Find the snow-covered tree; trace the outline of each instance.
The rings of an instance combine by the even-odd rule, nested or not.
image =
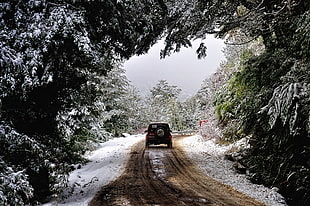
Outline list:
[[[147,101],[149,105],[149,109],[148,113],[150,121],[154,122],[155,121],[161,121],[168,122],[172,125],[175,125],[178,120],[177,116],[179,112],[178,111],[178,97],[181,91],[182,90],[176,87],[178,86],[169,85],[169,83],[165,80],[159,80],[159,82],[150,90],[150,94],[147,98]]]
[[[14,171],[12,167],[8,166],[0,157],[0,204],[3,205],[23,205],[28,202],[30,201],[30,200],[33,196],[33,189],[29,183],[28,178],[28,176],[25,171],[22,170],[18,171]]]
[[[150,120],[148,114],[148,105],[141,96],[141,95],[137,88],[133,87],[134,86],[129,86],[126,97],[125,98],[124,105],[125,103],[127,108],[126,112],[129,129],[128,131],[134,130],[132,131],[138,130],[145,127],[149,124]]]
[[[238,120],[242,126],[242,134],[252,134],[252,147],[246,162],[258,174],[252,179],[271,186],[280,185],[280,191],[296,204],[309,204],[309,182],[310,170],[308,161],[294,161],[309,159],[309,54],[309,1],[249,1],[245,0],[229,1],[172,0],[162,1],[115,0],[97,1],[78,1],[20,0],[0,2],[0,114],[1,128],[1,176],[12,174],[8,181],[13,183],[8,187],[1,181],[1,187],[8,188],[0,194],[3,200],[13,194],[10,188],[23,189],[27,194],[16,197],[16,202],[28,200],[33,193],[34,199],[43,200],[66,183],[66,174],[69,170],[69,165],[82,160],[81,155],[85,150],[85,144],[90,137],[105,136],[104,132],[117,133],[127,127],[125,111],[129,111],[123,103],[127,89],[122,87],[126,83],[118,69],[120,61],[136,54],[143,54],[162,36],[166,36],[166,46],[160,55],[164,57],[184,46],[190,46],[190,39],[205,38],[207,34],[213,33],[220,37],[234,36],[238,40],[247,40],[236,44],[242,44],[259,39],[265,47],[262,53],[256,53],[249,50],[242,52],[241,59],[233,64],[236,71],[222,87],[217,95],[216,104],[218,113],[223,123]],[[158,88],[175,95],[155,94],[153,100],[158,100],[151,108],[154,120],[169,120],[177,114],[179,105],[174,99],[179,90],[173,87],[161,88],[158,84]],[[203,42],[197,50],[198,58],[206,56],[206,46]],[[19,173],[18,178],[24,181],[22,185],[13,181],[14,173]],[[155,107],[161,104],[160,99],[167,103],[167,107]],[[182,117],[176,117],[178,126]],[[116,82],[106,79],[110,75]],[[236,31],[243,35],[231,35]],[[102,117],[102,123],[94,122]],[[268,159],[274,164],[268,166]],[[36,181],[40,178],[46,180],[41,182]],[[35,149],[28,149],[33,144]],[[206,100],[203,106],[209,105]]]
[[[169,1],[168,6],[169,18],[169,26],[166,32],[166,47],[161,53],[163,57],[175,51],[179,51],[182,46],[191,46],[190,40],[204,38],[208,34],[213,33],[220,37],[225,37],[232,46],[228,48],[230,65],[226,65],[229,71],[221,70],[229,74],[223,76],[227,79],[217,92],[215,100],[216,111],[223,127],[234,133],[226,135],[235,138],[239,138],[245,135],[251,135],[252,148],[249,150],[248,161],[244,161],[257,175],[253,176],[252,180],[271,186],[280,185],[280,192],[286,196],[291,204],[306,205],[310,202],[309,196],[310,192],[305,185],[309,184],[310,168],[305,161],[293,162],[297,159],[309,159],[309,153],[308,148],[310,144],[309,139],[309,109],[308,105],[309,93],[309,80],[308,76],[309,60],[309,2],[303,1],[285,1],[281,0],[271,1],[209,1],[189,0],[187,1]],[[206,55],[206,46],[202,43],[197,50],[198,58]],[[295,180],[299,183],[292,186]],[[253,40],[258,42],[252,45]]]
[[[183,102],[182,102],[180,106],[181,107],[180,112],[180,114],[182,118],[182,129],[179,130],[195,130],[198,128],[199,122],[199,121],[204,118],[202,117],[204,112],[203,111],[200,107],[200,104],[197,95],[194,95],[194,96],[187,99]]]
[[[0,112],[1,126],[7,129],[1,133],[1,142],[6,143],[0,146],[0,155],[4,163],[1,172],[14,171],[24,171],[20,174],[21,179],[25,177],[29,183],[25,184],[25,192],[30,191],[28,196],[20,195],[25,202],[33,193],[33,200],[42,201],[53,193],[58,192],[66,183],[66,175],[70,169],[70,165],[77,162],[83,162],[81,155],[85,152],[88,141],[94,139],[102,139],[110,133],[118,133],[127,126],[126,118],[123,121],[123,114],[127,109],[123,102],[128,84],[119,70],[119,62],[135,54],[141,54],[147,51],[151,45],[155,43],[160,36],[164,27],[166,8],[162,2],[152,1],[117,1],[113,0],[101,1],[77,1],[21,0],[0,2]],[[1,191],[1,197],[7,198],[11,193],[9,189]],[[31,142],[36,149],[27,148]],[[14,135],[7,131],[14,131]],[[16,188],[21,188],[17,183]],[[40,177],[43,181],[37,181]]]

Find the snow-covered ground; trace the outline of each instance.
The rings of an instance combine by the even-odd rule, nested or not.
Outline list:
[[[280,194],[276,192],[278,188],[268,188],[262,185],[252,184],[246,177],[246,175],[236,173],[233,169],[233,162],[224,159],[224,154],[228,151],[241,145],[246,146],[246,139],[242,139],[234,144],[223,146],[216,144],[214,139],[204,141],[200,135],[195,135],[185,138],[182,143],[182,144],[186,152],[189,156],[202,170],[205,173],[209,176],[225,184],[229,185],[233,187],[237,190],[254,198],[263,202],[267,205],[272,206],[283,206],[287,205],[284,199]]]
[[[114,180],[122,174],[126,165],[126,162],[129,157],[131,146],[145,138],[145,135],[133,135],[131,136],[121,137],[112,139],[106,142],[101,144],[100,148],[92,152],[85,157],[91,161],[91,162],[72,172],[69,177],[69,183],[70,189],[66,192],[70,196],[66,199],[62,201],[55,198],[52,202],[44,205],[45,206],[51,206],[55,205],[60,206],[87,206],[88,204],[95,195],[98,190],[103,186]]]
[[[50,206],[54,205],[63,206],[75,206],[77,205],[86,206],[100,188],[119,177],[122,173],[129,157],[131,146],[145,138],[143,134],[112,139],[102,144],[98,150],[92,152],[86,156],[91,162],[72,172],[69,177],[69,184],[71,189],[66,192],[70,196],[64,200],[55,199],[50,203],[45,204],[44,206]],[[201,136],[196,135],[185,138],[182,143],[182,144],[189,157],[208,175],[219,181],[232,186],[232,187],[271,206],[282,206],[286,205],[282,196],[275,191],[275,188],[271,189],[265,187],[261,185],[256,185],[247,180],[246,176],[235,173],[232,169],[232,162],[223,159],[223,155],[232,148],[245,143],[244,141],[237,142],[236,144],[227,146],[220,146],[214,143],[214,140],[202,141]]]

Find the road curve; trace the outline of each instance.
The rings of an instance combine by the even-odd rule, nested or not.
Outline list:
[[[98,192],[88,206],[119,205],[130,205],[134,206],[143,205],[198,205],[229,206],[263,206],[264,204],[246,195],[235,190],[231,187],[223,184],[203,174],[190,160],[186,155],[179,144],[181,137],[174,138],[174,148],[170,149],[165,147],[157,146],[145,149],[143,141],[133,146],[124,174],[114,181],[104,187]]]

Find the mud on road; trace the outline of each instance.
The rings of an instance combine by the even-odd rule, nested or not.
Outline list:
[[[134,206],[143,205],[212,205],[217,206],[222,205],[241,206],[262,206],[264,204],[235,190],[231,187],[218,182],[202,173],[189,159],[178,143],[182,137],[174,138],[174,147],[170,149],[161,146],[157,146],[146,148],[143,141],[138,143],[132,148],[131,155],[126,167],[125,171],[122,176],[109,184],[101,188],[89,205],[91,206],[114,205],[130,205]]]

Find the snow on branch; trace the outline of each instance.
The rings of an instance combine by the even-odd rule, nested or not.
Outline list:
[[[267,105],[261,109],[260,113],[265,113],[266,111],[269,118],[269,124],[272,129],[275,125],[278,119],[284,125],[288,125],[290,130],[290,134],[296,134],[298,131],[298,126],[297,122],[300,114],[301,103],[300,102],[302,99],[309,98],[309,83],[287,83],[284,85],[278,86],[274,91],[272,98],[269,101],[268,105]]]

